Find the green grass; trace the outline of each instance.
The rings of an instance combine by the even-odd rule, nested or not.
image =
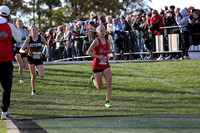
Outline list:
[[[0,133],[6,133],[7,131],[5,123],[2,121],[4,120],[0,120]]]
[[[149,115],[147,116],[134,116],[112,117],[99,117],[79,118],[75,118],[53,119],[48,119],[34,120],[38,124],[44,128],[48,133],[103,133],[136,133],[188,133],[199,133],[200,125],[199,127],[200,121],[200,116],[198,115]]]
[[[116,115],[135,115],[158,114],[199,114],[200,112],[200,60],[189,60],[187,61],[161,62],[151,63],[133,63],[115,64],[111,65],[113,76],[113,93],[110,101],[114,108],[108,109],[104,107],[106,90],[105,85],[103,90],[101,92],[92,86],[88,86],[87,82],[91,75],[91,65],[69,65],[45,66],[45,70],[46,74],[44,80],[37,76],[36,85],[36,95],[31,97],[30,73],[28,70],[24,72],[24,76],[25,84],[19,84],[19,76],[17,67],[14,68],[13,86],[12,88],[11,105],[9,109],[9,113],[16,118],[35,118],[54,117],[77,116],[93,116]]]

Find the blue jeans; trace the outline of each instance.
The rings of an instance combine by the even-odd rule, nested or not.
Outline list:
[[[146,45],[145,47],[145,42],[144,38],[140,37],[137,37],[136,40],[139,53],[140,52],[146,52],[147,50]],[[145,58],[143,57],[147,54],[141,54],[143,53],[139,54],[140,56],[140,58]]]

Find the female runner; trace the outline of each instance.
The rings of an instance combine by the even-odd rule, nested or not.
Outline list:
[[[28,58],[29,67],[31,75],[31,79],[32,93],[30,94],[35,95],[36,93],[35,86],[36,78],[35,65],[38,71],[38,75],[42,78],[43,78],[45,74],[44,69],[42,57],[42,43],[44,43],[47,47],[47,51],[45,57],[46,58],[50,57],[49,56],[49,45],[43,36],[39,35],[38,34],[38,30],[36,26],[32,26],[30,29],[30,36],[27,38],[22,47],[20,50],[20,53],[28,53],[27,59]],[[28,46],[29,49],[24,49]]]
[[[111,51],[110,42],[105,39],[105,27],[101,25],[102,26],[97,27],[97,30],[96,30],[99,36],[99,37],[94,40],[88,50],[86,54],[93,57],[92,69],[93,71],[94,77],[92,76],[90,81],[88,82],[93,82],[94,85],[97,89],[102,90],[103,86],[102,78],[104,75],[107,85],[106,100],[105,107],[109,108],[113,107],[109,103],[112,91],[112,74],[110,66],[108,60],[108,56],[116,58],[115,57],[115,55],[111,53]]]
[[[19,51],[22,46],[28,35],[28,31],[23,27],[23,23],[22,20],[17,20],[16,23],[16,25],[20,30],[22,34],[22,41],[17,44],[16,47],[16,53],[15,58],[19,65],[19,69],[20,79],[19,83],[23,83],[22,84],[24,83],[23,76],[23,69],[27,70],[28,68],[27,53],[19,53]]]

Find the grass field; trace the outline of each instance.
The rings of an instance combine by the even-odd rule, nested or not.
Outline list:
[[[103,133],[199,133],[200,128],[199,123],[200,125],[200,116],[198,115],[148,115],[146,116],[130,116],[104,117],[100,117],[78,118],[73,118],[53,119],[49,119],[33,120],[42,127],[49,133]]]
[[[36,118],[55,117],[78,116],[94,116],[117,115],[152,115],[157,114],[161,115],[166,114],[200,114],[200,60],[185,60],[183,61],[164,62],[144,63],[133,63],[113,64],[111,65],[113,76],[113,91],[110,103],[114,106],[110,109],[104,108],[106,90],[105,85],[102,91],[95,89],[94,86],[88,86],[87,82],[92,73],[91,70],[91,65],[67,65],[45,66],[45,70],[46,74],[44,79],[37,77],[36,84],[36,95],[31,97],[30,73],[27,69],[24,73],[25,84],[19,84],[19,78],[18,69],[16,66],[14,69],[13,85],[12,90],[11,104],[9,112],[14,118]]]
[[[6,133],[7,131],[5,123],[2,121],[4,120],[0,120],[0,133]]]

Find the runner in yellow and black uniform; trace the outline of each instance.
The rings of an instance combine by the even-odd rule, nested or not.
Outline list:
[[[32,26],[30,30],[30,35],[26,40],[20,50],[20,53],[28,53],[27,59],[28,58],[29,67],[31,75],[31,79],[32,93],[30,94],[34,95],[36,94],[35,91],[36,74],[35,69],[35,65],[38,71],[38,75],[42,78],[43,78],[45,74],[44,69],[42,57],[43,57],[42,52],[42,43],[46,45],[47,47],[47,51],[45,57],[46,58],[50,57],[49,56],[49,45],[43,36],[38,35],[38,30],[36,26]],[[24,49],[27,47],[28,45],[28,49]]]

